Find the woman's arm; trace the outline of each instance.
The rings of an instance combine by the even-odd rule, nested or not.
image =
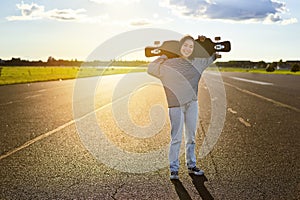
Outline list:
[[[147,73],[158,78],[160,78],[162,75],[160,67],[162,64],[167,58],[167,56],[165,55],[163,55],[161,56],[155,60],[151,62],[148,66],[148,68]]]
[[[193,66],[197,68],[198,70],[202,71],[206,69],[209,65],[213,63],[216,59],[217,58],[215,53],[213,54],[211,54],[213,55],[207,58],[194,58],[192,62]]]

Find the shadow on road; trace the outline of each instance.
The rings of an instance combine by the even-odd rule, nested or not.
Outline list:
[[[203,200],[212,200],[214,199],[210,193],[207,189],[204,184],[204,182],[208,181],[208,179],[204,176],[198,176],[191,174],[189,174],[192,179],[192,181],[199,194]]]
[[[177,194],[180,200],[192,200],[190,196],[187,191],[182,184],[183,183],[179,180],[171,180],[171,181],[173,184],[175,188]]]
[[[199,194],[203,200],[212,200],[214,199],[210,193],[204,185],[204,181],[205,182],[209,180],[204,176],[198,176],[191,174],[190,173],[190,177],[192,178],[192,181]],[[192,199],[185,188],[180,180],[171,180],[175,188],[177,194],[180,200],[192,200]]]

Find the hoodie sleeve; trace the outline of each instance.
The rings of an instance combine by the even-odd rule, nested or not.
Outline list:
[[[203,71],[211,64],[216,60],[216,54],[214,53],[213,55],[207,58],[195,58],[192,62],[193,66],[197,68],[198,70]]]
[[[148,68],[147,73],[155,77],[160,78],[162,75],[161,66],[163,63],[167,58],[167,56],[165,55],[163,55],[161,56],[155,60],[151,62],[148,66]]]

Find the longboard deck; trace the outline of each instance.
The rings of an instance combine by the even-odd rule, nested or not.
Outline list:
[[[218,52],[229,52],[231,49],[231,45],[230,41],[217,42],[213,42],[210,38],[206,38],[203,42],[198,39],[194,40],[197,42],[195,46],[195,57],[208,57],[212,55],[213,53]],[[180,53],[179,52],[179,41],[175,40],[168,40],[170,41],[165,41],[159,46],[149,46],[145,48],[145,56],[148,57],[159,56],[164,54],[165,55],[169,58],[179,57]]]

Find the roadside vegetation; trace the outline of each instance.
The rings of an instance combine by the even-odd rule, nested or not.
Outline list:
[[[29,61],[18,58],[13,58],[10,60],[0,60],[0,85],[45,81],[61,80],[87,77],[129,73],[134,72],[145,72],[147,68],[148,62],[146,61],[114,61],[116,60],[108,61],[95,61],[85,62],[74,60],[69,61],[67,60],[57,60],[50,56],[46,62],[40,61]],[[267,63],[263,61],[258,62],[244,61],[215,62],[217,67],[209,67],[208,70],[224,72],[237,72],[254,73],[273,74],[277,74],[300,75],[300,61],[288,61],[284,62],[281,60],[278,62]],[[106,67],[99,67],[101,66],[108,66]]]
[[[252,73],[270,74],[274,74],[291,75],[300,75],[300,71],[294,72],[288,69],[283,69],[271,71],[267,71],[266,69],[262,69],[246,68],[232,68],[228,67],[224,68],[220,67],[211,67],[207,69],[212,71],[229,72],[235,72]]]
[[[24,66],[20,67],[14,66],[8,67],[0,67],[0,85],[23,83],[46,81],[62,80],[96,76],[101,76],[119,74],[123,74],[135,72],[146,72],[147,67],[144,66],[140,67],[108,67],[104,68],[94,67],[40,67],[28,67]],[[256,69],[236,68],[232,68],[228,67],[224,68],[220,67],[210,67],[207,69],[212,71],[229,72],[237,72],[252,73],[275,74],[296,75],[300,75],[300,71],[293,72],[287,69],[281,70],[277,70],[270,72],[266,71],[266,69]]]
[[[95,67],[37,67],[39,66],[33,67],[29,66],[29,67],[23,66],[25,67],[10,66],[12,67],[0,67],[0,85],[23,83],[35,82],[44,81],[49,81],[71,79],[87,77],[100,76],[118,74],[122,74],[134,72],[141,72],[147,70],[143,67],[107,67],[103,68]]]

